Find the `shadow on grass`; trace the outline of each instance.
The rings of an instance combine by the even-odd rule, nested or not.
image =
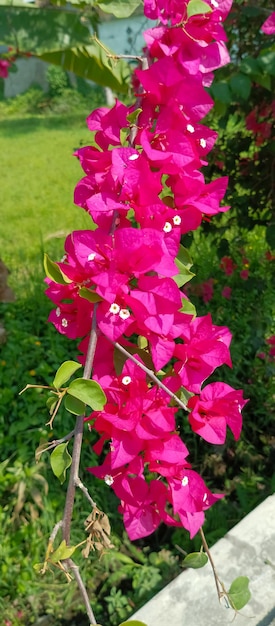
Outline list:
[[[44,117],[33,116],[21,118],[9,118],[11,119],[0,120],[0,134],[5,137],[10,137],[14,134],[18,135],[20,133],[24,134],[29,132],[33,132],[36,130],[45,129],[49,129],[49,130],[66,128],[79,122],[80,126],[85,124],[85,115],[83,111],[74,114],[66,115],[51,115],[47,117],[43,116]]]

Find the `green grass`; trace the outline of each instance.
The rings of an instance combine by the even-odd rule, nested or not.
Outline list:
[[[0,121],[0,149],[3,156],[1,172],[1,208],[0,255],[12,272],[11,281],[13,288],[27,263],[35,273],[41,262],[41,252],[42,248],[51,254],[63,249],[64,236],[73,230],[90,227],[90,218],[83,210],[73,204],[73,193],[76,183],[84,175],[77,160],[73,155],[74,150],[81,145],[88,145],[91,141],[91,135],[86,126],[84,112],[81,120],[79,115],[63,117],[59,116],[18,118]]]

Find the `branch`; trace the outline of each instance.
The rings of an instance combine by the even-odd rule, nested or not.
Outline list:
[[[96,504],[91,497],[86,486],[84,485],[78,477],[75,482],[75,485],[82,491],[89,502],[94,509],[97,505]]]
[[[83,433],[84,416],[81,415],[76,417],[76,423],[74,431],[74,442],[72,456],[72,461],[64,511],[63,520],[63,538],[68,546],[70,542],[70,532],[75,496],[76,486],[79,480],[79,470]],[[96,313],[97,305],[95,303],[93,315],[92,327],[85,365],[83,376],[84,379],[90,379],[92,371],[93,363],[97,341],[97,334]]]
[[[201,527],[199,531],[200,532],[202,543],[205,551],[207,555],[212,569],[216,587],[219,600],[224,596],[225,591],[224,587],[217,574],[214,562],[209,548],[203,531]]]
[[[131,360],[143,370],[148,376],[154,382],[163,390],[184,410],[189,412],[189,410],[185,403],[180,400],[170,389],[159,380],[152,370],[151,370],[144,364],[137,359],[131,354],[122,346],[116,342],[112,342],[115,347],[122,352],[125,356]]]
[[[74,562],[71,558],[67,560],[68,565],[73,572],[74,576],[75,579],[77,583],[83,599],[85,605],[86,611],[90,621],[90,625],[96,625],[97,623],[89,601],[88,594],[79,572],[79,568]]]

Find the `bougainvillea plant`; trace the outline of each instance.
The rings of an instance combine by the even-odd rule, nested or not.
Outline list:
[[[75,202],[92,216],[91,230],[74,231],[66,238],[64,259],[56,263],[46,257],[47,295],[55,305],[49,318],[59,332],[79,342],[79,362],[69,361],[62,364],[56,374],[48,402],[51,426],[63,398],[67,410],[77,416],[75,430],[62,439],[42,446],[39,452],[54,448],[51,458],[53,470],[63,483],[66,470],[72,462],[64,515],[52,532],[43,571],[49,560],[59,564],[68,576],[71,569],[82,592],[90,622],[96,624],[78,569],[71,559],[76,546],[70,546],[70,530],[76,486],[80,487],[92,505],[92,517],[89,541],[100,543],[99,535],[107,537],[109,529],[105,514],[99,511],[79,477],[79,462],[84,424],[99,435],[93,450],[98,454],[107,449],[103,463],[89,468],[89,472],[101,479],[115,492],[129,538],[135,540],[151,534],[161,523],[184,527],[192,537],[200,530],[205,551],[207,547],[202,530],[206,510],[223,496],[211,492],[200,475],[192,469],[188,451],[177,430],[177,411],[183,412],[192,430],[211,444],[224,444],[228,426],[236,440],[240,436],[242,421],[241,411],[246,402],[241,391],[221,382],[204,383],[223,363],[232,367],[229,348],[232,335],[228,328],[214,325],[210,314],[200,317],[184,291],[184,285],[192,278],[190,257],[181,244],[181,235],[198,228],[202,221],[229,209],[222,204],[227,184],[226,176],[206,183],[202,169],[218,135],[201,122],[214,104],[207,90],[213,79],[213,71],[229,61],[222,24],[230,9],[231,0],[144,0],[144,11],[147,18],[158,22],[144,33],[146,46],[133,75],[134,102],[130,107],[117,100],[113,108],[98,108],[87,119],[92,144],[75,152],[85,174],[75,188]],[[245,589],[241,602],[229,601],[235,610],[241,608],[249,598],[246,578],[242,576]],[[62,542],[55,551],[53,543],[59,529],[62,533]],[[71,379],[81,365],[85,366],[83,377]],[[222,584],[216,579],[220,597],[226,593]],[[73,437],[72,459],[67,448]]]

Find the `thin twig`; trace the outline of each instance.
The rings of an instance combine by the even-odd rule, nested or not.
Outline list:
[[[68,559],[67,561],[69,568],[73,571],[74,577],[77,583],[83,599],[85,605],[86,611],[90,621],[90,624],[95,625],[97,624],[95,617],[90,604],[89,599],[87,592],[87,591],[83,582],[79,571],[79,567],[76,565],[72,559]]]
[[[53,448],[54,448],[60,444],[70,440],[74,436],[75,432],[75,429],[63,437],[59,439],[55,440],[52,441],[46,448],[41,451],[40,455],[41,457],[41,454],[50,450]]]
[[[224,588],[217,574],[214,562],[209,548],[203,531],[201,527],[199,531],[200,533],[203,546],[203,547],[208,557],[212,570],[218,595],[219,601],[221,598],[224,594]]]
[[[87,499],[93,508],[94,508],[97,506],[90,495],[87,488],[81,481],[78,476],[75,482],[76,487],[80,488],[80,489],[84,494]]]
[[[84,415],[79,415],[76,419],[72,457],[72,461],[64,511],[63,520],[63,538],[68,546],[70,542],[70,531],[75,497],[76,485],[79,478],[79,470],[83,433]],[[84,379],[90,379],[92,371],[93,363],[97,341],[97,333],[96,314],[97,304],[94,305],[92,328],[87,353],[83,376]]]
[[[107,57],[113,59],[113,60],[126,59],[131,59],[136,60],[140,62],[142,62],[142,57],[137,55],[125,54],[115,54],[109,53],[108,52]]]
[[[148,376],[154,382],[163,390],[184,410],[189,412],[189,410],[185,403],[180,400],[170,389],[159,380],[152,370],[151,370],[144,364],[137,359],[131,354],[122,346],[116,342],[112,342],[115,347],[120,351],[128,358],[131,360],[143,370]]]
[[[49,543],[53,544],[57,534],[60,529],[62,528],[63,524],[63,519],[56,523],[49,538]]]

